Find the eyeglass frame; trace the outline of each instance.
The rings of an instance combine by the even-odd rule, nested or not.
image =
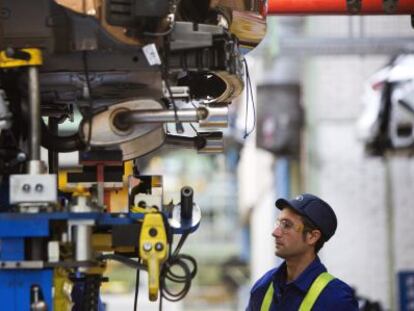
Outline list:
[[[304,224],[296,224],[291,221],[287,219],[277,219],[275,223],[274,228],[276,229],[280,228],[283,234],[289,233],[292,230],[296,232],[302,232],[305,227]]]

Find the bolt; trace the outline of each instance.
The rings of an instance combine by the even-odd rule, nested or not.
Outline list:
[[[26,154],[22,152],[19,152],[16,157],[17,161],[20,162],[24,162],[26,159]]]
[[[29,184],[24,184],[22,187],[23,192],[27,192],[26,193],[30,192],[31,187],[30,186]]]
[[[36,184],[35,189],[35,191],[40,193],[41,192],[42,192],[44,188],[42,184]]]

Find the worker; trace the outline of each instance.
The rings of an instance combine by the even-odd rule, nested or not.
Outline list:
[[[256,282],[251,291],[249,303],[246,311],[303,311],[307,310],[318,311],[358,311],[358,305],[351,288],[345,283],[329,274],[317,255],[319,251],[323,246],[335,233],[337,226],[337,218],[329,204],[312,194],[303,194],[291,200],[278,199],[275,204],[280,211],[275,227],[272,234],[275,239],[276,256],[283,258],[284,262],[277,268],[270,270]]]

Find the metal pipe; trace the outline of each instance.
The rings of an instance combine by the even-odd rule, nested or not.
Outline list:
[[[208,111],[204,108],[197,108],[195,109],[180,109],[175,112],[172,110],[146,110],[126,111],[124,110],[118,113],[114,118],[114,124],[118,129],[123,130],[129,128],[129,125],[139,123],[167,123],[171,122],[175,123],[178,119],[178,122],[197,122],[204,119],[208,116]]]
[[[392,0],[353,0],[355,1],[340,0],[269,0],[268,7],[268,14],[271,15],[349,15],[353,14],[370,15],[383,15],[387,14],[400,15],[410,15],[414,14],[414,6],[412,0],[400,0],[396,1]],[[360,7],[356,12],[351,9],[355,3],[360,3]],[[391,7],[394,3],[395,7]]]
[[[113,118],[113,124],[120,130],[124,131],[129,129],[130,125],[140,123],[166,123],[173,122],[171,123],[182,122],[199,122],[200,127],[209,128],[224,128],[228,126],[228,104],[214,104],[203,107],[198,107],[194,109],[181,109],[174,112],[174,110],[136,110],[132,111],[123,109],[116,113]]]
[[[147,110],[125,111],[119,112],[117,116],[113,119],[116,126],[120,123],[124,124],[143,123],[159,123],[176,122],[176,118],[180,122],[196,122],[203,119],[207,116],[206,110],[203,108],[199,108],[195,109],[183,109],[177,110],[176,114],[173,110]]]
[[[226,128],[228,125],[228,104],[212,104],[204,108],[208,111],[206,117],[199,122],[200,127],[205,128]]]
[[[76,261],[86,261],[91,260],[92,256],[92,246],[91,242],[92,230],[92,226],[88,225],[78,225],[74,226],[74,234],[75,248],[76,246],[75,253],[75,257]]]
[[[204,140],[205,141],[205,145],[201,148],[198,149],[198,152],[204,154],[213,154],[220,153],[224,152],[224,144],[223,133],[221,132],[199,132],[198,134],[200,138]]]
[[[30,159],[35,161],[40,160],[40,140],[41,136],[40,117],[40,96],[39,81],[38,68],[34,66],[28,67],[29,79],[29,94],[30,116],[30,132],[28,133],[30,138]]]

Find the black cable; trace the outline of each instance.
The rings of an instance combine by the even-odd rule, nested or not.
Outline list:
[[[246,75],[247,84],[246,89],[246,108],[245,127],[245,131],[244,138],[246,138],[255,130],[256,126],[256,107],[253,94],[253,89],[251,84],[251,80],[248,65],[246,59],[243,59],[244,65],[245,63]],[[247,130],[247,122],[248,106],[249,94],[252,103],[253,113],[253,125],[250,131],[248,133]]]
[[[253,113],[253,125],[251,130],[249,133],[253,132],[256,127],[256,107],[253,93],[253,89],[251,83],[251,79],[247,62],[245,61],[246,67],[247,79],[250,90],[250,94],[252,103]]]
[[[141,270],[137,269],[136,274],[136,281],[135,288],[134,305],[134,309],[132,310],[136,311],[137,309],[138,302],[139,290],[140,273],[140,271]]]
[[[195,259],[188,255],[181,254],[171,257],[163,266],[160,280],[162,290],[161,293],[163,297],[168,300],[173,302],[178,301],[182,299],[186,296],[189,291],[191,286],[192,280],[195,276],[197,272],[197,265]],[[177,292],[173,292],[167,285],[167,281],[178,284],[183,285],[182,289]],[[181,275],[175,272],[172,272],[178,269],[182,271]]]
[[[175,266],[175,269],[177,269],[177,266],[181,268],[183,272],[183,275],[174,274],[171,269],[167,270],[165,276],[162,280],[164,281],[163,284],[164,285],[166,280],[176,283],[180,283],[184,284],[183,288],[178,292],[174,293],[166,286],[163,287],[163,294],[166,299],[172,301],[177,301],[183,298],[189,290],[191,283],[187,281],[189,280],[190,270],[186,264],[182,261],[175,257],[174,261],[170,262],[171,266]]]
[[[184,265],[187,267],[183,269],[188,269],[189,275],[192,278],[194,278],[197,272],[197,265],[195,260],[192,256],[184,254],[180,254],[178,255],[173,257],[173,261],[171,262],[180,262],[179,265],[181,265],[184,261],[188,261],[189,262],[193,265],[193,269],[189,269],[189,265]],[[181,276],[170,271],[170,272],[169,276],[174,280],[182,280],[183,278],[183,276]]]
[[[244,134],[243,138],[246,139],[248,137],[247,132],[248,121],[249,103],[249,88],[247,83],[246,87],[245,96],[245,123]],[[246,81],[247,79],[247,73],[246,75]]]
[[[194,258],[188,255],[183,254],[179,254],[182,247],[189,234],[188,233],[182,235],[177,246],[172,254],[170,248],[170,255],[168,260],[164,264],[161,271],[160,280],[160,287],[161,297],[173,302],[181,300],[186,296],[190,289],[192,281],[197,272],[197,264]],[[183,286],[178,292],[173,292],[172,289],[167,286],[167,282],[175,283]],[[176,273],[177,269],[182,271],[180,274]],[[160,301],[161,306],[162,301]]]
[[[163,298],[162,294],[160,294],[159,301],[159,311],[162,311],[163,305]],[[160,283],[160,287],[159,290],[160,288],[160,293],[162,293],[162,286]]]
[[[184,131],[183,126],[178,117],[177,110],[178,112],[177,104],[176,106],[175,100],[172,93],[168,80],[168,76],[167,76],[164,81],[169,94],[174,111],[175,122],[176,128],[177,133],[183,133]]]
[[[174,110],[174,114],[176,126],[176,130],[178,133],[182,133],[183,132],[183,128],[181,123],[178,117],[177,110],[178,112],[177,104],[176,106],[175,100],[172,93],[171,88],[168,81],[168,75],[167,73],[164,79],[166,87],[170,97],[170,100],[172,104]]]
[[[198,135],[198,133],[194,125],[192,124],[194,123],[190,123],[191,128],[192,128],[196,135],[197,133]],[[196,109],[198,108],[195,104],[191,102],[191,104],[195,110]]]
[[[191,123],[189,123],[192,129],[196,135],[198,134],[197,130],[193,124]]]
[[[176,248],[173,253],[172,256],[177,256],[181,249],[183,245],[189,234],[190,233],[186,233],[182,235],[178,243]]]
[[[170,26],[170,28],[164,32],[143,32],[143,35],[146,36],[159,37],[163,37],[169,35],[174,29],[175,23],[172,23]]]
[[[92,132],[92,116],[93,104],[92,93],[92,89],[89,78],[89,73],[87,55],[87,51],[83,51],[82,53],[82,57],[84,70],[85,79],[88,91],[88,95],[89,108],[87,113],[88,129],[88,133],[86,141],[86,144],[87,148],[90,148],[90,144]]]

